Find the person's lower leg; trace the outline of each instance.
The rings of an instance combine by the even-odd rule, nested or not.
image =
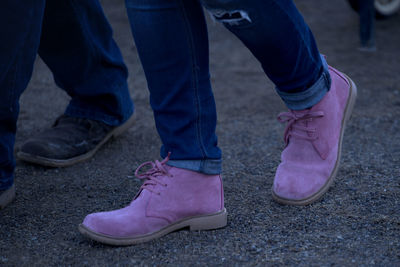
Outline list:
[[[285,204],[302,205],[312,203],[321,197],[328,189],[336,175],[339,166],[342,141],[345,125],[350,116],[356,95],[356,88],[353,82],[345,75],[327,65],[324,59],[321,60],[313,35],[291,0],[253,0],[249,1],[229,0],[201,0],[216,20],[220,21],[245,44],[261,63],[264,70],[277,87],[277,91],[290,110],[279,115],[279,120],[287,124],[284,136],[286,146],[281,155],[281,164],[278,166],[273,185],[273,198],[279,202]]]
[[[200,0],[213,17],[220,22],[238,37],[260,62],[265,72],[276,86],[279,94],[289,108],[299,110],[310,107],[319,102],[329,89],[329,74],[326,67],[324,67],[312,33],[294,4],[292,0],[254,0],[248,1],[232,0],[228,1],[218,0]]]
[[[148,162],[140,166],[135,174],[144,182],[138,194],[128,207],[118,210],[91,214],[86,217],[79,228],[82,233],[90,238],[107,244],[122,245],[141,243],[160,237],[174,230],[187,227],[192,230],[216,229],[227,225],[227,215],[224,204],[222,180],[219,174],[221,170],[221,156],[215,133],[216,113],[214,100],[210,84],[208,68],[208,48],[206,27],[201,7],[197,1],[177,0],[163,0],[147,2],[132,0],[126,0],[127,8],[137,49],[144,68],[150,92],[150,100],[154,113],[157,129],[163,143],[160,156],[167,157],[162,161]],[[138,171],[147,166],[152,168],[143,174]]]
[[[43,26],[39,54],[44,61],[48,65],[54,76],[56,83],[72,97],[71,101],[66,111],[66,115],[100,121],[112,126],[117,126],[129,119],[133,112],[133,105],[130,96],[127,83],[127,70],[118,47],[112,37],[112,30],[104,14],[99,2],[87,0],[77,1],[61,0],[57,1],[46,1],[46,7],[43,22]]]
[[[89,159],[109,140],[130,128],[134,122],[133,107],[127,84],[127,70],[119,50],[112,37],[112,30],[105,17],[98,1],[87,0],[77,1],[62,0],[58,1],[46,1],[39,54],[53,73],[56,83],[69,94],[72,98],[64,114],[58,117],[52,125],[27,139],[21,146],[17,154],[18,158],[25,161],[45,166],[56,167],[66,167]]]
[[[360,42],[361,46],[360,49],[367,51],[372,51],[376,50],[375,41],[375,13],[374,0],[364,0],[359,2],[360,28]]]
[[[14,152],[14,145],[16,129],[16,124],[19,111],[19,98],[29,82],[40,39],[40,33],[45,0],[28,1],[30,2],[15,0],[6,0],[1,3],[0,16],[0,34],[3,38],[0,44],[0,142],[0,192],[9,189],[13,184],[13,178],[15,165]]]
[[[217,145],[217,138],[215,134],[216,120],[216,109],[210,83],[208,55],[208,42],[206,25],[201,6],[197,1],[175,0],[154,1],[150,4],[145,4],[141,1],[126,0],[127,9],[135,42],[146,76],[150,93],[150,102],[154,113],[157,129],[163,144],[161,155],[164,159],[168,152],[172,152],[171,159],[168,164],[175,166],[211,174],[220,173],[221,165],[221,153]]]

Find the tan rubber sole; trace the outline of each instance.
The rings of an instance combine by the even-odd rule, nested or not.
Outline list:
[[[349,120],[351,116],[353,108],[354,107],[357,95],[357,88],[355,84],[347,75],[343,74],[349,82],[350,86],[349,95],[347,103],[342,121],[342,129],[340,135],[339,143],[338,154],[335,166],[330,177],[325,185],[321,189],[311,196],[307,198],[299,200],[295,200],[283,198],[279,196],[274,192],[273,187],[271,190],[273,199],[279,203],[287,205],[293,205],[302,206],[310,204],[320,199],[328,190],[333,183],[336,176],[339,168],[342,149],[342,142],[346,124]]]
[[[17,158],[24,161],[45,166],[52,167],[67,167],[87,160],[93,157],[96,152],[109,140],[114,137],[118,136],[127,130],[132,127],[135,121],[135,115],[132,115],[125,123],[115,128],[107,134],[105,138],[93,149],[84,154],[68,159],[53,159],[39,156],[19,151],[17,154]]]
[[[143,243],[159,238],[167,234],[177,230],[189,227],[190,231],[205,230],[211,230],[225,227],[227,224],[227,212],[225,208],[219,212],[212,214],[191,217],[183,219],[167,226],[163,228],[158,231],[148,234],[140,236],[132,237],[114,237],[95,232],[86,227],[82,223],[78,227],[80,233],[89,238],[98,242],[110,245],[119,246],[125,246]]]
[[[15,199],[15,185],[13,185],[13,186],[4,192],[0,195],[0,209],[2,209],[6,207],[9,204]]]

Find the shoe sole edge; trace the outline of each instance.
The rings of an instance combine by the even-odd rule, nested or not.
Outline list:
[[[273,199],[279,203],[287,205],[302,206],[308,205],[320,199],[328,190],[332,185],[337,174],[339,168],[342,150],[342,143],[345,130],[347,122],[350,120],[357,96],[357,87],[351,78],[345,74],[341,73],[347,80],[350,86],[349,97],[347,103],[342,121],[342,128],[339,141],[338,155],[335,166],[330,177],[325,185],[318,191],[309,197],[304,199],[296,200],[288,199],[281,197],[274,192],[273,187],[271,190]]]
[[[84,154],[68,159],[54,159],[38,156],[23,152],[19,151],[17,154],[17,158],[27,162],[49,167],[67,167],[87,160],[93,157],[96,152],[107,142],[112,138],[120,135],[133,126],[135,122],[135,115],[132,115],[125,123],[115,128],[108,133],[104,138],[96,147]]]
[[[79,224],[78,229],[81,234],[88,238],[104,244],[116,246],[125,246],[138,244],[150,241],[159,238],[172,232],[178,230],[189,227],[190,231],[205,230],[211,230],[225,227],[227,224],[227,212],[225,208],[224,209],[216,213],[206,215],[198,216],[191,217],[180,220],[161,229],[155,232],[148,234],[135,237],[129,237],[125,238],[121,237],[114,237],[95,232],[91,230],[83,224]]]

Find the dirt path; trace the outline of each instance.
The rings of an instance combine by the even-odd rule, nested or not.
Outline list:
[[[311,265],[368,265],[391,266],[400,265],[400,15],[377,23],[377,38],[378,52],[371,54],[358,53],[358,19],[344,1],[296,0],[315,34],[321,51],[327,55],[329,63],[350,75],[359,86],[359,99],[345,136],[342,163],[335,185],[320,202],[302,208],[282,206],[271,200],[270,189],[283,144],[282,138],[283,128],[276,120],[276,116],[284,107],[256,61],[234,37],[219,25],[210,23],[211,61],[213,82],[219,115],[218,135],[224,154],[224,174],[226,205],[229,212],[228,227],[218,231],[198,232],[180,231],[149,243],[131,247],[113,248],[88,241],[78,233],[77,226],[88,212],[118,208],[127,204],[140,186],[140,182],[132,178],[134,169],[142,162],[158,158],[160,142],[155,130],[145,81],[132,40],[122,0],[103,0],[104,6],[114,28],[116,38],[122,50],[130,71],[129,80],[139,121],[128,133],[106,145],[91,161],[64,169],[49,169],[18,162],[16,172],[17,200],[0,214],[0,266],[17,265],[194,265]],[[21,101],[21,113],[17,143],[51,123],[65,108],[68,97],[54,86],[51,75],[42,62],[38,60],[33,78]]]

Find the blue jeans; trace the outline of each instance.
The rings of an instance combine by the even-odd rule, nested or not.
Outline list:
[[[320,101],[330,87],[330,76],[317,48],[313,35],[295,6],[291,0],[125,0],[132,31],[147,80],[157,129],[162,141],[161,156],[165,157],[168,152],[172,152],[169,165],[210,174],[217,174],[221,172],[221,152],[217,145],[216,126],[216,108],[210,83],[207,28],[203,12],[203,6],[210,12],[214,19],[221,22],[229,30],[240,39],[259,61],[266,74],[275,84],[278,93],[290,109],[299,110],[311,107]]]
[[[119,50],[112,37],[112,31],[97,0],[59,0],[55,1],[35,0],[30,1],[16,0],[3,0],[0,6],[0,71],[0,190],[4,190],[12,186],[15,161],[13,154],[20,96],[26,87],[30,79],[35,58],[38,53],[53,73],[55,82],[71,96],[71,100],[65,112],[67,115],[87,118],[100,121],[110,125],[117,126],[126,121],[133,112],[133,104],[131,100],[127,84],[127,70]]]
[[[375,46],[375,7],[374,5],[375,1],[373,0],[360,0],[358,4],[359,5],[360,23],[360,35],[361,47],[372,48],[376,47]]]

